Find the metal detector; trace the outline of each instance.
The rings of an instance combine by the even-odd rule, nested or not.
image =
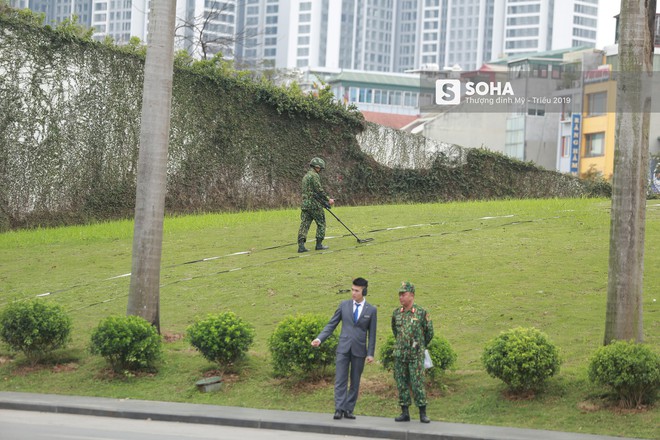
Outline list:
[[[323,207],[343,226],[357,239],[358,243],[365,243],[375,240],[372,238],[361,239],[346,226],[331,210],[326,204],[323,204]]]

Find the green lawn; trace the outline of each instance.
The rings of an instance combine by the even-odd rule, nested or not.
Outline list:
[[[659,408],[625,411],[605,408],[604,390],[591,384],[586,374],[589,357],[603,342],[607,286],[610,201],[590,199],[562,199],[352,207],[338,207],[333,211],[361,238],[373,237],[375,241],[362,245],[328,214],[328,251],[297,254],[295,241],[300,212],[289,210],[168,218],[165,224],[161,296],[161,331],[175,341],[165,344],[165,359],[156,375],[126,378],[110,378],[103,359],[88,354],[89,332],[104,316],[125,314],[131,265],[132,223],[127,221],[79,227],[12,232],[0,234],[0,308],[12,301],[43,295],[42,299],[63,305],[74,321],[73,343],[55,356],[58,363],[31,371],[22,358],[0,343],[0,390],[86,395],[323,412],[333,412],[332,377],[318,384],[294,384],[273,378],[266,343],[278,322],[288,315],[313,313],[329,318],[340,300],[348,298],[351,279],[361,275],[369,280],[369,301],[379,308],[378,341],[384,341],[389,332],[389,314],[398,304],[397,288],[403,280],[411,280],[417,287],[417,302],[431,311],[436,333],[446,338],[458,354],[457,369],[444,377],[442,389],[433,389],[428,410],[431,420],[521,427],[644,438],[658,438]],[[503,384],[485,374],[479,359],[486,341],[515,326],[534,326],[546,333],[559,348],[563,361],[559,375],[550,380],[547,391],[531,400],[508,400],[503,394]],[[221,393],[199,394],[194,383],[214,368],[180,338],[196,317],[229,309],[256,327],[255,341],[240,377],[230,377]],[[660,344],[660,294],[660,202],[649,200],[647,209],[644,316],[645,341],[656,350]],[[391,417],[399,414],[392,377],[378,365],[367,366],[356,414]]]

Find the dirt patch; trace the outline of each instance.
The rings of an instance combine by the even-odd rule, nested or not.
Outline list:
[[[103,380],[124,380],[130,377],[140,378],[143,377],[155,377],[157,372],[143,371],[136,371],[116,372],[110,368],[104,368],[98,372],[95,376],[96,379]]]
[[[23,365],[16,367],[12,374],[18,376],[24,376],[50,368],[51,367],[43,365],[37,364],[35,365]]]
[[[178,341],[184,338],[183,334],[170,332],[164,332],[162,335],[163,339],[165,343],[170,343]]]
[[[372,394],[391,399],[397,399],[397,390],[393,380],[383,377],[375,377],[373,378],[362,378],[360,385],[360,393]]]
[[[604,399],[589,400],[584,401],[577,404],[578,409],[583,412],[594,412],[603,410],[607,410],[618,415],[632,415],[645,413],[652,409],[654,405],[639,405],[633,408],[628,408],[623,405],[625,404],[606,398],[602,398]]]
[[[619,414],[627,415],[632,414],[637,414],[644,413],[650,410],[654,406],[650,405],[640,405],[634,408],[626,408],[619,406],[614,406],[611,408],[614,413]]]
[[[296,393],[307,393],[316,391],[320,389],[324,389],[330,387],[334,387],[334,377],[320,377],[320,378],[302,382],[296,382],[293,386],[293,391]]]
[[[585,413],[594,412],[598,411],[602,409],[602,406],[600,404],[590,401],[588,401],[578,402],[577,407],[580,411]]]
[[[65,364],[57,364],[53,366],[52,370],[56,373],[69,372],[77,370],[79,366],[77,363],[67,363]]]
[[[530,391],[520,392],[516,393],[509,390],[506,390],[502,392],[504,398],[510,401],[527,401],[532,400],[536,397],[536,393],[534,391]]]
[[[230,384],[234,383],[239,382],[241,378],[239,374],[234,373],[230,372],[222,372],[216,369],[211,369],[213,370],[208,370],[203,373],[203,378],[208,378],[217,376],[222,378],[222,382],[226,384]]]
[[[334,387],[334,376],[328,376],[322,376],[318,377],[301,379],[302,378],[275,378],[270,381],[273,386],[280,386],[286,388],[289,393],[296,394],[303,394],[315,391],[329,387]]]

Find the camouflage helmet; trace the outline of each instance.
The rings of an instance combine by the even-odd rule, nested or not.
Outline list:
[[[318,167],[322,169],[322,170],[325,169],[325,161],[322,159],[318,157],[314,157],[309,163],[310,167]]]

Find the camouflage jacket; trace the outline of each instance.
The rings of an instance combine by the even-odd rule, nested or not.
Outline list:
[[[393,311],[391,323],[392,331],[395,338],[394,357],[405,358],[416,356],[421,356],[428,345],[431,341],[434,335],[433,325],[429,313],[425,310],[413,303],[413,307],[408,311],[404,311],[403,307],[399,307]]]
[[[301,210],[321,210],[324,208],[321,204],[315,197],[315,195],[319,196],[322,200],[328,201],[329,197],[322,187],[319,174],[311,168],[302,179],[302,201]]]

